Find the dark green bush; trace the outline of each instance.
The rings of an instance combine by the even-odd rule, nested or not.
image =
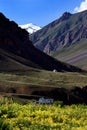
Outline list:
[[[65,106],[64,105],[63,101],[55,101],[53,104],[53,105],[61,107]]]

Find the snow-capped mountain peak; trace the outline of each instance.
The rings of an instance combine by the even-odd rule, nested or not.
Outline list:
[[[31,34],[41,29],[41,27],[35,25],[35,24],[30,23],[28,24],[22,25],[18,25],[23,29],[25,29]]]

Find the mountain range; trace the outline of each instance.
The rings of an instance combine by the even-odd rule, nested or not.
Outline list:
[[[63,62],[61,62],[55,59],[34,47],[32,43],[29,39],[29,34],[25,29],[21,29],[14,21],[11,21],[7,18],[1,13],[0,14],[0,71],[4,71],[5,70],[9,71],[18,70],[19,68],[24,69],[28,69],[28,67],[32,67],[40,69],[50,70],[54,70],[55,69],[60,72],[68,71],[77,72],[82,72],[82,70],[78,68],[71,65],[67,64]]]
[[[68,12],[65,12],[61,17],[54,21],[50,23],[44,27],[40,30],[34,33],[30,36],[30,38],[35,46],[39,49],[47,54],[52,56],[59,60],[63,61],[76,66],[80,67],[84,69],[87,69],[87,11],[83,11],[83,12],[72,14]]]
[[[26,31],[29,31],[27,32],[31,34],[41,29],[41,27],[34,25],[36,24],[28,23],[30,24],[19,25],[22,29],[26,29]]]

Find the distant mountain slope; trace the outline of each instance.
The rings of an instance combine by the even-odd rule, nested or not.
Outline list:
[[[67,48],[64,48],[59,50],[59,49],[52,53],[52,56],[59,60],[64,61],[62,62],[67,62],[68,63],[79,67],[87,70],[87,39],[85,39],[79,42],[77,42],[77,43],[72,45]]]
[[[44,27],[42,29],[31,35],[31,39],[34,45],[42,51],[52,56],[57,58],[58,59],[71,64],[76,65],[83,68],[87,68],[87,56],[85,55],[83,55],[85,50],[85,48],[87,48],[87,15],[87,11],[84,11],[79,13],[73,14],[71,14],[67,12],[64,13],[60,18],[56,20]],[[80,54],[80,52],[79,52],[78,48],[83,48]],[[73,55],[72,57],[72,53],[73,51]],[[69,52],[69,53],[67,52],[68,50]],[[83,58],[84,60],[84,61],[82,60]],[[75,48],[76,45],[76,50]],[[84,43],[85,41],[85,45]],[[78,55],[78,59],[77,57]]]
[[[42,51],[46,52],[47,54],[51,54],[51,52],[55,51],[61,48],[66,48],[71,45],[77,43],[79,41],[80,41],[85,38],[86,40],[87,36],[87,11],[83,11],[85,12],[75,13],[77,14],[71,14],[67,12],[64,13],[60,18],[56,20],[44,27],[42,29],[31,35],[31,39],[35,46],[41,50]]]
[[[42,28],[31,23],[23,25],[19,25],[22,29],[26,29],[26,31],[27,31],[31,34],[41,29]]]
[[[23,29],[22,29],[19,27],[18,26],[14,21],[9,21],[9,19],[7,19],[1,12],[0,15],[0,45],[1,59],[3,54],[4,54],[5,58],[10,58],[10,60],[14,60],[14,62],[18,62],[22,64],[23,65],[31,67],[35,67],[40,69],[40,68],[48,70],[52,70],[56,69],[56,70],[61,72],[68,71],[74,71],[81,72],[82,70],[78,68],[68,64],[58,61],[55,59],[47,55],[34,47],[32,43],[29,39],[29,35],[27,31]],[[3,60],[0,61],[3,62]],[[2,69],[1,67],[0,69]]]

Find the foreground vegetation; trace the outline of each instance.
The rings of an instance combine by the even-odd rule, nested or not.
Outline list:
[[[25,105],[23,105],[15,103],[12,102],[11,99],[9,101],[7,98],[3,99],[3,97],[0,97],[0,130],[86,130],[87,128],[87,119],[86,121],[87,113],[87,106],[85,105],[76,105],[66,106],[59,103],[55,103],[52,105],[41,105],[39,104],[35,105],[30,103]]]

